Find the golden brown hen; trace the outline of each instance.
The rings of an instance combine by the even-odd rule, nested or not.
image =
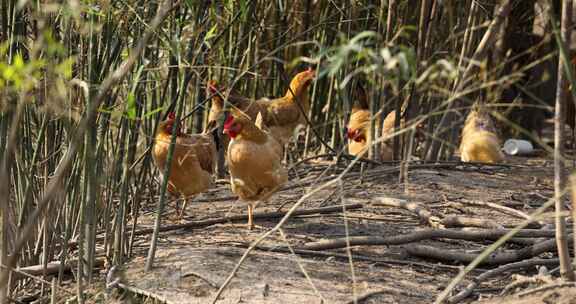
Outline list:
[[[240,199],[248,203],[248,228],[253,229],[253,211],[258,203],[267,201],[272,194],[278,190],[281,185],[287,181],[287,171],[281,163],[282,157],[282,146],[267,131],[263,130],[261,115],[254,124],[248,116],[237,110],[232,110],[226,120],[224,126],[224,133],[228,134],[231,139],[227,154],[227,161],[231,177],[231,187],[233,192],[238,195]]]
[[[500,150],[500,140],[489,113],[484,110],[475,107],[468,115],[465,122],[465,125],[462,131],[462,137],[460,146],[461,160],[464,162],[473,162],[496,163],[503,161],[503,156]]]
[[[215,161],[216,147],[213,132],[209,127],[203,134],[195,134],[193,135],[181,133],[180,123],[176,128],[177,136],[168,181],[168,191],[173,194],[182,196],[184,199],[184,204],[179,216],[182,217],[188,199],[194,195],[206,191],[212,184],[212,176],[215,166]],[[174,113],[170,113],[167,120],[160,123],[157,129],[154,147],[152,153],[154,161],[161,175],[164,173],[172,134],[172,129],[176,121]]]
[[[235,107],[239,109],[247,115],[254,121],[259,112],[262,115],[263,123],[270,131],[271,134],[283,145],[291,140],[298,125],[302,125],[306,123],[306,116],[310,108],[310,102],[308,94],[308,88],[314,79],[316,74],[312,68],[295,75],[291,81],[289,88],[284,96],[272,99],[264,98],[257,100],[246,98],[233,93],[228,95],[228,101]],[[221,94],[217,102],[222,104],[222,97],[225,94]],[[213,85],[214,92],[223,92]],[[214,112],[218,112],[218,107],[215,107]],[[219,106],[220,112],[223,106]],[[215,102],[213,98],[212,102]]]
[[[347,128],[347,136],[349,140],[348,147],[349,154],[357,156],[362,155],[367,156],[368,144],[370,141],[371,127],[369,103],[366,93],[361,85],[359,83],[356,88],[356,99],[352,109],[350,119]],[[376,158],[381,161],[389,161],[393,159],[393,141],[391,138],[381,142],[381,146],[380,155]],[[394,129],[395,115],[396,111],[391,111],[386,117],[382,126],[382,137],[388,137],[393,133]],[[379,117],[377,116],[376,124],[380,121]]]

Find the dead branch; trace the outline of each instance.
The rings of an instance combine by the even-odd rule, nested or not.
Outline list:
[[[448,300],[449,303],[459,303],[470,295],[473,291],[481,282],[493,277],[509,272],[513,270],[523,270],[527,268],[532,267],[539,265],[543,265],[550,266],[559,264],[559,259],[533,259],[524,261],[507,264],[491,270],[484,273],[476,278],[463,290]]]
[[[122,283],[118,283],[118,288],[120,288],[130,292],[134,294],[139,295],[146,297],[152,298],[161,303],[170,304],[177,304],[174,302],[170,301],[166,298],[164,296],[160,295],[132,286],[127,285]]]
[[[373,205],[379,206],[383,206],[396,207],[400,208],[416,213],[423,223],[427,223],[431,226],[435,228],[441,228],[443,227],[441,223],[442,221],[439,217],[435,216],[429,211],[425,208],[419,204],[414,202],[408,202],[404,200],[386,197],[377,197],[373,199],[378,202]]]
[[[552,252],[557,250],[555,239],[551,239],[519,250],[514,250],[504,251],[492,254],[480,262],[480,264],[489,265],[500,265],[522,260],[533,257],[546,252]],[[452,262],[469,263],[475,260],[479,253],[467,253],[450,250],[440,249],[435,247],[423,245],[407,245],[405,248],[408,254],[415,256],[435,259],[443,261]]]
[[[376,295],[383,294],[403,295],[404,296],[423,298],[427,298],[430,296],[420,293],[412,292],[408,290],[404,289],[398,289],[387,287],[385,287],[380,289],[367,292],[360,296],[345,303],[350,304],[354,304],[362,302]]]
[[[28,277],[34,279],[38,279],[34,276],[49,275],[53,275],[58,273],[61,267],[62,267],[64,272],[67,272],[77,265],[78,261],[76,260],[70,260],[63,265],[62,265],[60,261],[49,262],[44,270],[44,265],[35,265],[14,269],[10,270],[13,272],[12,279],[17,279],[21,277]],[[100,267],[104,265],[104,258],[95,259],[94,267]],[[6,268],[3,265],[2,268]]]
[[[463,204],[486,207],[499,211],[505,214],[510,215],[522,219],[532,219],[529,215],[521,211],[508,207],[494,203],[488,202],[479,201],[475,201],[463,199],[457,201]],[[540,227],[544,225],[544,223],[539,221],[535,221],[530,224],[531,227]]]
[[[416,266],[431,269],[436,269],[440,268],[453,271],[459,271],[460,267],[451,265],[437,264],[433,264],[406,260],[377,258],[355,254],[352,254],[353,260],[372,262],[376,264],[399,265],[403,265]],[[333,252],[327,252],[308,250],[293,248],[294,253],[303,256],[322,258],[333,258],[348,261],[350,257],[346,254],[341,254]],[[271,252],[286,253],[291,253],[287,247],[276,247],[260,245],[254,249]],[[243,248],[247,248],[248,244],[244,243],[240,243],[237,245]],[[477,271],[481,271],[479,268]]]
[[[195,221],[179,224],[169,225],[160,227],[159,231],[162,232],[184,229],[197,229],[219,224],[243,222],[247,221],[247,215],[235,215],[237,216],[224,217],[199,221]],[[342,211],[342,206],[332,206],[330,207],[325,207],[309,209],[297,210],[292,213],[293,216],[297,216],[317,214],[324,214]],[[264,213],[260,212],[258,213],[254,213],[254,219],[275,219],[284,217],[288,212],[274,212]],[[147,228],[145,229],[137,230],[134,235],[145,235],[153,232],[153,228]],[[363,204],[348,204],[345,208],[351,210],[363,208]]]
[[[527,276],[516,274],[518,275],[512,275],[512,282],[506,285],[500,293],[501,297],[507,294],[514,294],[515,291],[524,288],[528,288],[533,285],[541,286],[544,284],[550,284],[553,282],[553,278],[549,275],[542,275],[540,274],[533,276]]]
[[[451,227],[476,227],[490,229],[504,229],[504,226],[492,220],[476,218],[459,216],[454,215],[450,215],[442,219],[441,224],[448,228]]]
[[[162,226],[160,227],[159,231],[162,232],[172,231],[182,229],[197,229],[220,224],[235,223],[239,223],[247,221],[247,215],[235,215],[237,216],[224,217],[199,221],[193,221],[185,223]],[[342,211],[342,206],[332,206],[330,207],[326,207],[298,210],[293,213],[296,216],[319,214],[324,214]],[[264,213],[260,212],[254,214],[254,219],[274,219],[283,217],[286,213],[286,212],[277,211],[277,212]],[[134,232],[134,236],[146,235],[153,232],[153,228],[144,228]],[[358,202],[353,204],[349,204],[344,208],[353,210],[362,208],[364,206]],[[73,247],[78,245],[78,241],[74,240],[68,243],[68,245]],[[104,239],[104,236],[96,236],[96,241],[100,241]]]
[[[349,238],[349,242],[350,246],[363,246],[400,245],[424,240],[441,238],[448,239],[456,239],[472,241],[476,241],[497,240],[512,230],[505,229],[478,231],[473,231],[451,230],[447,229],[435,230],[426,230],[418,231],[408,234],[384,237],[376,236],[358,236]],[[299,248],[306,250],[325,250],[345,248],[347,243],[345,238],[330,240],[325,240],[317,242],[309,243]],[[556,231],[552,230],[538,230],[524,229],[515,234],[516,238],[550,237],[554,237]]]
[[[515,295],[520,298],[523,297],[537,293],[544,292],[552,289],[556,289],[568,287],[576,287],[575,283],[573,282],[558,281],[553,283],[548,284],[535,288],[524,291],[517,294]],[[559,264],[559,258],[558,260],[557,258],[558,262]]]
[[[37,275],[30,274],[27,272],[20,269],[12,269],[12,279],[18,280],[20,276],[21,277],[25,277],[36,281],[41,283],[46,284],[52,285],[52,289],[57,289],[63,292],[67,293],[71,295],[74,295],[74,293],[65,288],[55,285],[51,284],[53,283],[46,280],[45,280]],[[0,266],[0,267],[6,269],[7,267],[3,265]],[[42,265],[36,265],[33,267],[42,267]],[[68,264],[78,263],[77,262],[77,261],[73,261],[73,262]]]

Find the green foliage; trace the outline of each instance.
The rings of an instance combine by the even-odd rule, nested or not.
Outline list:
[[[358,68],[354,72],[347,75],[340,83],[340,87],[345,87],[350,80],[358,73],[368,74],[377,74],[383,77],[384,80],[390,83],[395,87],[398,87],[400,81],[410,81],[415,78],[417,66],[415,53],[413,49],[405,46],[376,48],[375,45],[381,38],[377,33],[369,31],[363,31],[341,45],[333,48],[326,53],[329,64],[327,69],[330,76],[335,76],[341,70],[349,66],[358,65]]]
[[[0,89],[5,89],[23,92],[27,92],[31,90],[35,87],[41,76],[41,70],[46,64],[44,59],[34,59],[28,62],[25,62],[21,53],[16,53],[11,64],[3,62],[0,62]]]
[[[355,70],[344,77],[340,82],[340,87],[344,87],[359,73],[369,76],[377,75],[397,90],[402,83],[414,82],[418,87],[429,87],[437,84],[446,85],[453,81],[458,75],[457,70],[449,60],[441,59],[433,63],[418,75],[418,64],[414,48],[404,45],[377,47],[381,42],[381,36],[371,31],[362,31],[349,40],[345,40],[339,45],[321,52],[320,56],[326,56],[329,64],[324,74],[334,77],[342,70],[354,66],[358,66]],[[412,30],[408,26],[406,30]]]

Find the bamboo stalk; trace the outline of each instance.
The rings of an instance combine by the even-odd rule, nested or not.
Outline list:
[[[566,185],[566,177],[564,173],[565,167],[563,158],[564,146],[564,134],[565,108],[567,100],[567,91],[568,82],[564,70],[568,65],[564,63],[569,61],[565,53],[561,53],[559,60],[558,78],[556,94],[554,125],[554,168],[555,212],[556,240],[560,262],[560,273],[565,280],[572,281],[576,280],[573,268],[570,262],[570,257],[568,248],[567,231],[565,217],[562,213],[564,209],[563,196]],[[572,13],[573,0],[564,0],[562,5],[561,34],[561,38],[557,41],[559,45],[564,45],[564,49],[570,45],[571,35]]]

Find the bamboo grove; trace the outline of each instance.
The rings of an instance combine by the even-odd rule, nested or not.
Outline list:
[[[213,78],[251,98],[270,96],[284,91],[292,75],[310,65],[318,69],[318,79],[311,89],[310,122],[286,159],[293,163],[319,154],[346,163],[346,141],[344,131],[354,98],[353,87],[359,78],[370,85],[371,113],[407,109],[407,119],[423,124],[426,136],[421,145],[414,145],[415,128],[398,129],[395,159],[407,165],[398,180],[405,180],[414,156],[427,161],[449,160],[458,144],[457,125],[462,123],[464,110],[480,99],[502,114],[499,122],[512,134],[531,136],[530,126],[515,124],[518,107],[500,97],[507,87],[524,87],[526,71],[542,61],[558,62],[557,42],[552,35],[539,42],[538,52],[529,47],[510,53],[497,48],[501,32],[519,33],[534,23],[534,1],[461,1],[417,0],[315,1],[311,0],[281,1],[240,0],[234,1],[157,1],[117,0],[25,1],[5,0],[0,5],[0,180],[1,220],[0,261],[5,265],[23,267],[57,262],[75,269],[79,295],[94,282],[92,269],[100,264],[119,265],[131,258],[139,216],[165,199],[149,153],[156,127],[169,111],[177,111],[185,120],[185,127],[198,133],[206,126],[210,97],[206,92],[206,82]],[[39,286],[47,294],[50,282],[28,279],[2,268],[1,289],[0,299],[34,286]],[[539,113],[523,112],[521,119],[530,120],[541,112],[554,112],[552,102],[530,105]],[[66,268],[60,267],[56,286]],[[554,15],[560,19],[558,2]],[[376,144],[370,151],[372,155],[380,147]],[[382,132],[376,125],[372,132]]]

